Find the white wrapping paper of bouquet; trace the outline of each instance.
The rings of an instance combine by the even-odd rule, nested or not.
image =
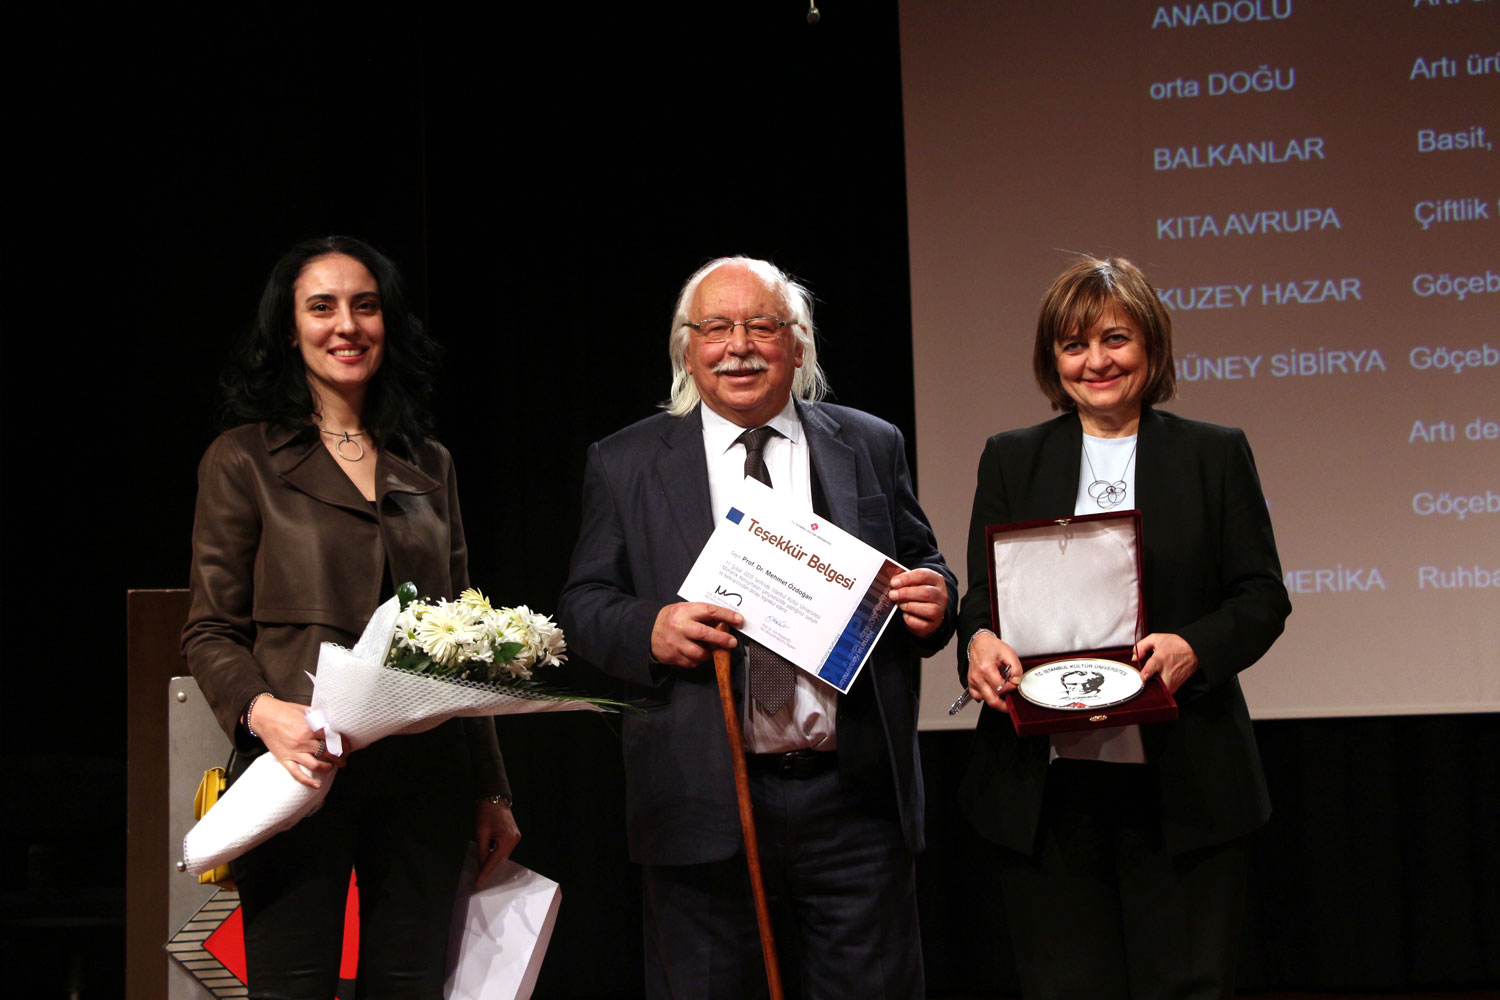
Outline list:
[[[560,904],[559,884],[508,860],[501,861],[485,882],[459,901],[450,938],[449,972],[444,993],[445,1000],[527,1000],[531,997],[548,947]],[[468,865],[465,886],[471,883],[478,865]]]
[[[375,612],[352,651],[328,642],[321,646],[308,722],[313,731],[323,729],[331,753],[352,753],[390,735],[423,732],[453,717],[475,717],[552,711],[601,710],[589,703],[521,697],[487,685],[408,673],[383,666],[394,635],[400,600],[394,596]],[[179,870],[197,874],[224,864],[314,812],[324,801],[338,772],[324,772],[316,789],[298,783],[279,761],[263,754],[238,778],[219,801],[185,836]]]

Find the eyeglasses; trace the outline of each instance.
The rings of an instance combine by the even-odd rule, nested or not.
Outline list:
[[[707,343],[723,343],[731,338],[736,327],[744,326],[748,338],[758,341],[768,341],[776,339],[784,327],[791,325],[790,321],[785,321],[773,316],[757,316],[741,322],[732,321],[722,317],[710,317],[698,323],[689,322],[682,324],[695,330]]]

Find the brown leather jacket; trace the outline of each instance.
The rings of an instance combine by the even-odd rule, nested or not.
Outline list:
[[[451,597],[468,585],[467,556],[451,457],[439,443],[428,440],[408,462],[382,449],[376,463],[376,503],[365,500],[315,435],[256,424],[232,429],[215,440],[200,463],[190,582],[192,603],[181,641],[184,657],[223,729],[244,750],[257,750],[237,723],[249,700],[265,690],[282,699],[309,704],[320,642],[352,646],[379,602],[382,580],[414,582],[424,597]],[[510,794],[491,719],[463,719],[470,761],[452,764],[471,767],[474,795]]]

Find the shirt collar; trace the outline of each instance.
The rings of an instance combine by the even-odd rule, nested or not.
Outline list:
[[[735,424],[705,405],[699,404],[705,442],[709,455],[719,455],[727,452],[747,428]],[[789,398],[783,409],[766,424],[794,443],[800,441],[802,427],[793,400]]]

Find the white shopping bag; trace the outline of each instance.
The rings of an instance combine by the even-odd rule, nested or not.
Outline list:
[[[501,861],[484,884],[468,893],[466,903],[461,892],[449,945],[449,973],[444,992],[446,1000],[530,1000],[554,927],[560,902],[559,884],[508,860]],[[471,886],[478,867],[474,863],[465,867],[463,886]]]

